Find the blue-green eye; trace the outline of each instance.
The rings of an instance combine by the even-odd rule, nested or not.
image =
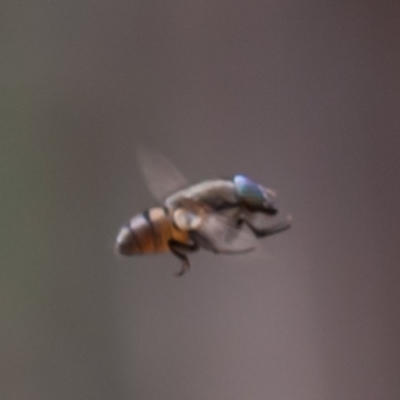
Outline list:
[[[261,189],[260,186],[253,181],[249,178],[243,175],[236,175],[233,180],[235,187],[236,192],[238,197],[245,202],[249,204],[257,206],[257,205],[261,205],[265,202],[265,198],[264,193]]]

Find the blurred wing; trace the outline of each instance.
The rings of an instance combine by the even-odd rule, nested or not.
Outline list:
[[[188,185],[188,182],[178,169],[168,160],[160,154],[154,153],[140,147],[137,152],[137,158],[145,181],[151,193],[158,201],[163,202],[168,195]]]
[[[201,223],[192,233],[202,247],[217,253],[243,253],[255,250],[257,243],[256,237],[250,232],[241,228],[237,228],[233,226],[229,219],[228,219],[216,214],[210,214],[205,217]]]

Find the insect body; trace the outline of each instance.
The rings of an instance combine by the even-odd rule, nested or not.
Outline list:
[[[257,237],[263,237],[283,231],[290,227],[290,220],[287,219],[265,229],[259,229],[252,224],[251,217],[256,213],[263,213],[271,216],[278,213],[273,201],[275,193],[242,175],[237,175],[232,179],[221,179],[206,181],[190,186],[180,173],[165,159],[158,155],[141,154],[139,158],[145,178],[152,193],[163,203],[163,207],[152,208],[133,218],[121,228],[116,241],[116,250],[125,255],[171,252],[182,260],[182,268],[177,275],[181,275],[191,267],[187,254],[202,248],[217,253],[241,253],[254,250]],[[243,225],[247,225],[253,233],[243,229]]]

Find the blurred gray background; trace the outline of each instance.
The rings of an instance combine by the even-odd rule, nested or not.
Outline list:
[[[1,207],[0,330],[0,399],[10,400],[119,399],[224,400],[368,400],[400,398],[400,245],[399,241],[400,167],[400,6],[398,2],[364,1],[185,1],[117,0],[43,1],[4,1],[1,7],[0,118]],[[243,172],[278,191],[281,209],[294,215],[293,229],[264,241],[258,254],[233,257],[199,253],[192,258],[193,270],[181,280],[172,276],[180,264],[170,255],[118,259],[113,252],[113,241],[120,226],[132,215],[156,204],[143,183],[134,157],[138,143],[159,151],[175,163],[193,181]]]

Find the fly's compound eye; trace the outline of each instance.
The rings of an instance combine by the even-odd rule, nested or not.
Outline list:
[[[202,218],[198,215],[192,212],[190,212],[181,208],[176,210],[175,210],[173,214],[173,218],[174,222],[179,229],[187,231],[188,230],[192,230],[198,228],[202,221]]]

